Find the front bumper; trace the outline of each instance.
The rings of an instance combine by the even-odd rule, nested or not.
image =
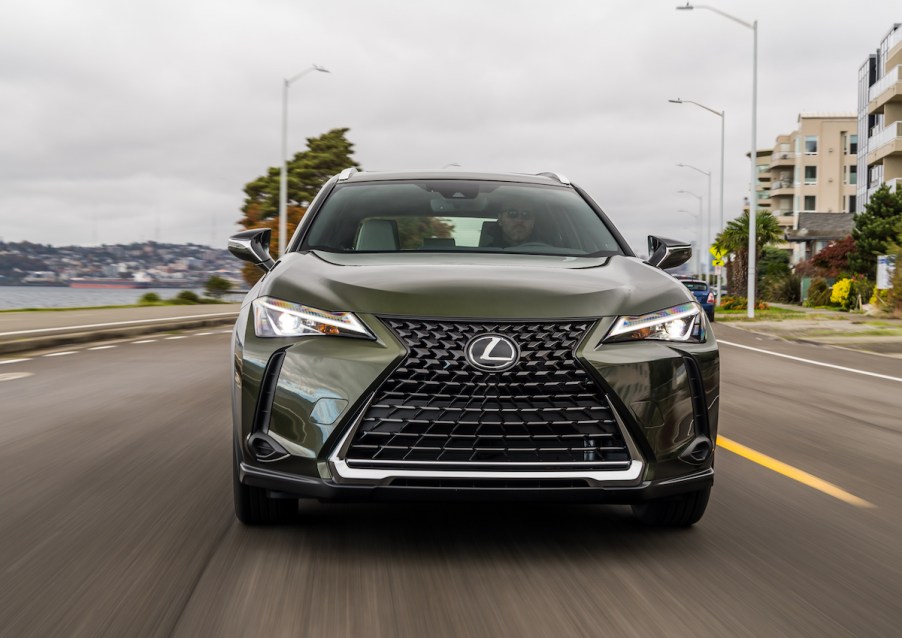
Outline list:
[[[318,338],[295,340],[258,339],[244,319],[236,328],[234,405],[235,438],[238,444],[240,481],[281,495],[332,500],[413,499],[555,500],[602,503],[634,503],[700,489],[712,483],[713,442],[716,438],[719,384],[717,349],[713,336],[703,344],[634,343],[600,344],[612,320],[598,319],[572,353],[599,386],[629,446],[629,467],[613,470],[567,467],[530,472],[534,468],[508,467],[467,472],[458,467],[364,467],[345,462],[344,447],[377,389],[409,352],[377,318],[360,316],[375,332],[377,340]],[[249,447],[249,439],[261,431],[282,447],[283,455],[264,460]],[[701,458],[689,458],[700,443],[707,444],[709,453]]]
[[[331,480],[294,475],[252,466],[242,462],[239,466],[239,478],[243,484],[267,489],[272,497],[299,498],[311,498],[327,501],[459,501],[481,500],[496,501],[543,501],[585,503],[632,504],[669,497],[702,489],[713,484],[714,470],[709,468],[678,478],[654,481],[645,481],[633,486],[566,485],[558,488],[552,480],[545,483],[508,477],[468,483],[462,481],[456,485],[449,479],[426,481],[419,485],[401,484],[358,485],[337,483]]]

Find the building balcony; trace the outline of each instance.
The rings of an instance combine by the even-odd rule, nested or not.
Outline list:
[[[898,54],[902,53],[902,28],[896,28],[886,39],[887,60],[891,60]]]
[[[777,180],[771,184],[770,196],[773,198],[784,197],[792,197],[795,193],[794,185],[791,181]]]
[[[772,211],[778,224],[784,229],[792,229],[794,225],[794,216],[792,211],[774,210]]]
[[[902,154],[902,121],[897,121],[883,127],[885,128],[868,140],[868,149],[875,149],[867,154],[867,164],[869,165],[881,162],[886,156],[898,153]]]
[[[769,167],[771,170],[783,166],[793,166],[795,163],[797,154],[793,152],[776,152],[771,157]]]
[[[902,102],[902,65],[897,65],[891,69],[879,80],[869,88],[868,100],[869,98],[868,111],[869,114],[876,114],[883,113],[885,105],[889,102]]]

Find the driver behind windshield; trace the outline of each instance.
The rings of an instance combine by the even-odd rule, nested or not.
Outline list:
[[[503,206],[498,218],[498,224],[501,230],[501,247],[515,246],[534,241],[533,234],[535,223],[535,217],[533,211],[522,205]]]

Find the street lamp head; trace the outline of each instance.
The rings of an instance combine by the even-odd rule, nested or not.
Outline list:
[[[313,64],[313,68],[317,71],[325,73],[330,73],[330,71],[321,65]]]
[[[696,7],[692,6],[688,1],[685,6],[677,6],[676,9],[679,10],[692,10]]]
[[[672,103],[679,104],[683,103],[682,99],[678,98],[676,99],[669,99],[668,102]]]

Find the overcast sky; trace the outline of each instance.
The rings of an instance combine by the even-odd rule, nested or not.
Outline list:
[[[697,221],[679,209],[697,210],[698,201],[675,191],[686,189],[707,197],[707,178],[676,163],[712,170],[716,224],[720,118],[690,105],[668,104],[670,98],[693,100],[726,112],[725,218],[738,216],[748,187],[753,32],[710,11],[675,11],[676,0],[445,1],[165,0],[10,0],[0,10],[0,224],[1,240],[84,245],[152,240],[223,245],[239,218],[245,184],[279,163],[282,80],[317,62],[332,72],[308,74],[291,87],[289,114],[289,153],[301,151],[307,138],[337,127],[349,127],[358,162],[367,170],[441,167],[455,162],[465,168],[519,172],[558,171],[584,187],[611,216],[636,251],[644,253],[647,233],[692,239]],[[899,0],[708,0],[712,6],[759,25],[758,147],[772,147],[776,135],[794,130],[800,111],[855,112],[858,68],[902,14]]]

